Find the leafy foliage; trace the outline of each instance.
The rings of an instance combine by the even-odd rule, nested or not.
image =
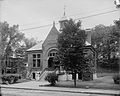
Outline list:
[[[17,82],[19,78],[20,80],[20,76],[18,75],[6,75],[1,77],[2,81],[2,83],[11,84],[16,82],[16,80]]]
[[[17,58],[18,57],[19,58],[20,56],[21,60],[17,60],[19,61],[15,64],[14,63],[12,67],[18,67],[22,70],[19,71],[21,72],[23,71],[25,76],[26,72],[24,71],[26,71],[24,62],[27,62],[27,54],[24,52],[28,49],[33,46],[38,42],[34,41],[36,40],[32,38],[33,39],[29,39],[25,38],[24,34],[21,32],[19,32],[19,26],[17,25],[10,26],[7,22],[3,22],[3,24],[1,21],[0,26],[0,61],[1,65],[0,68],[5,69],[6,65],[5,67],[5,62],[3,61],[8,61],[9,58],[15,54]],[[19,63],[19,66],[16,64]]]
[[[20,43],[21,43],[23,38],[24,38],[24,34],[18,31],[18,27],[20,27],[18,25],[8,26],[10,25],[6,22],[2,22],[4,23],[0,22],[0,62],[1,64],[0,68],[4,68],[3,69],[5,68],[5,64],[3,63],[1,63],[2,61],[3,59],[3,61],[8,59],[9,57],[13,55],[13,51],[17,48],[19,47]]]
[[[109,26],[99,25],[95,27],[92,31],[92,45],[95,46],[98,53],[98,62],[99,66],[108,68],[112,68],[112,66],[116,65],[114,66],[117,66],[113,68],[116,68],[117,68],[118,64],[118,62],[113,62],[113,60],[117,59],[117,54],[119,46],[119,39],[120,35],[119,30],[118,32],[116,26]]]
[[[49,82],[51,85],[51,86],[55,86],[56,82],[57,80],[58,82],[58,75],[57,74],[53,72],[54,73],[48,73],[46,77],[45,76],[45,80]]]
[[[62,33],[59,35],[58,40],[58,44],[59,54],[61,62],[62,65],[63,63],[64,69],[70,71],[68,70],[72,71],[75,70],[79,70],[78,68],[80,67],[77,67],[81,65],[79,64],[85,63],[84,58],[83,48],[85,44],[85,37],[86,39],[85,31],[80,29],[81,26],[77,26],[79,25],[77,24],[81,22],[75,23],[72,19],[67,22],[69,23],[65,23],[65,28],[64,28]]]
[[[82,30],[81,27],[81,23],[80,21],[76,23],[77,22],[74,22],[71,18],[69,21],[65,23],[65,27],[61,33],[60,34],[58,38],[58,43],[59,57],[61,65],[63,66],[66,71],[73,73],[74,77],[75,75],[74,81],[75,87],[76,85],[76,73],[78,73],[82,71],[82,73],[85,73],[87,71],[86,68],[86,67],[91,70],[91,67],[89,67],[89,63],[86,62],[86,59],[84,55],[85,55],[84,53],[84,49],[86,38],[85,30]]]
[[[5,23],[0,23],[0,28],[1,40],[0,44],[1,42],[0,46],[1,50],[0,54],[1,58],[4,58],[10,56],[13,49],[17,48],[20,44],[23,38],[24,38],[24,34],[18,31],[18,25],[13,25],[11,28],[7,22],[3,22]]]

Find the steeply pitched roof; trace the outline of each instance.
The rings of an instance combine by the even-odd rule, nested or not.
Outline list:
[[[27,50],[28,51],[33,51],[42,50],[42,42],[39,43]]]
[[[45,40],[43,44],[45,44],[45,42],[57,40],[58,39],[59,31],[56,29],[55,24],[54,22],[53,25],[53,26],[50,31]]]

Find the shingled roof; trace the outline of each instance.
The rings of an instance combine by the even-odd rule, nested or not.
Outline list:
[[[46,42],[53,41],[55,40],[55,42],[58,38],[59,32],[55,26],[55,22],[53,22],[53,26],[50,31],[45,40],[43,44],[43,46]]]

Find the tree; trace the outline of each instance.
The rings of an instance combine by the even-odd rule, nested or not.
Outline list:
[[[38,43],[42,41],[37,41],[33,38],[30,39],[26,38],[24,40],[24,45],[26,48],[27,49],[28,49],[32,47]]]
[[[20,44],[24,37],[24,34],[20,32],[19,33],[18,27],[20,26],[16,25],[11,26],[13,27],[9,26],[10,25],[6,22],[2,22],[4,23],[0,23],[0,59],[3,60],[8,59],[8,57],[12,55],[14,50],[20,46]],[[4,66],[4,64],[1,64],[1,66]]]
[[[0,33],[1,37],[0,40],[1,38],[0,42],[1,44],[0,45],[1,51],[1,55],[0,53],[1,57],[5,58],[5,56],[11,55],[9,53],[18,47],[19,47],[20,44],[24,37],[24,34],[20,32],[19,33],[18,27],[20,26],[16,25],[13,25],[11,28],[7,22],[3,22],[5,23],[0,23]]]
[[[38,43],[39,42],[34,39],[35,38],[27,39],[29,38],[24,38],[23,40],[23,44],[16,49],[15,52],[17,57],[21,57],[25,60],[22,61],[27,62],[27,58],[28,60],[26,50],[32,47]]]
[[[92,34],[92,45],[95,46],[96,44],[96,48],[98,53],[98,64],[103,67],[109,68],[113,68],[114,65],[117,66],[116,64],[118,64],[112,61],[116,61],[112,59],[118,59],[116,58],[116,54],[118,50],[118,39],[120,35],[120,33],[116,30],[116,26],[110,26],[98,25],[91,31],[93,31]]]
[[[74,84],[76,87],[76,76],[77,72],[82,71],[85,69],[86,63],[84,56],[84,52],[83,52],[85,44],[86,37],[85,30],[82,30],[81,27],[81,23],[80,21],[76,23],[71,19],[66,23],[65,22],[65,27],[58,37],[58,48],[59,52],[58,56],[59,54],[60,61],[62,65],[66,71],[71,71],[74,75]]]
[[[118,32],[120,32],[120,19],[118,20],[116,20],[115,23],[117,31]],[[120,55],[120,36],[119,39],[119,43],[118,41],[119,47],[118,52],[119,50],[119,57]],[[120,56],[119,58],[119,75],[120,73]]]

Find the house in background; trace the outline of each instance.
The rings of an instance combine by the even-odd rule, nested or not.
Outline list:
[[[39,80],[45,77],[46,72],[49,72],[44,70],[54,67],[52,66],[54,66],[53,63],[53,59],[55,55],[56,55],[58,50],[57,47],[57,42],[58,36],[60,32],[64,27],[64,23],[68,21],[68,20],[65,15],[64,13],[64,15],[59,22],[60,24],[60,28],[59,32],[55,26],[55,23],[53,23],[53,25],[48,35],[43,43],[41,42],[38,44],[27,50],[28,56],[28,77],[32,79]],[[87,40],[86,44],[90,45],[91,43],[91,34],[89,34],[91,32],[88,32],[88,37]]]

